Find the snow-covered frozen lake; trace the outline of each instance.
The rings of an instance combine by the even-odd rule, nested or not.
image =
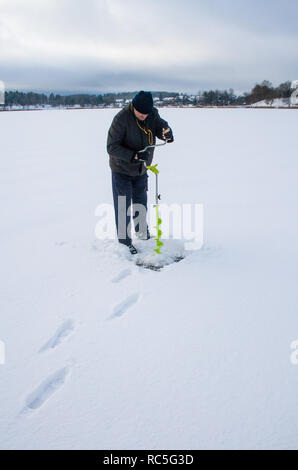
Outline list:
[[[297,142],[298,112],[294,110],[212,109],[164,109],[159,112],[174,129],[175,143],[155,151],[155,163],[159,163],[162,200],[169,203],[199,203],[204,205],[204,244],[202,249],[157,273],[135,266],[114,242],[95,240],[96,206],[112,201],[111,178],[106,149],[107,131],[116,110],[48,111],[0,113],[1,297],[0,339],[5,343],[5,364],[0,364],[0,449],[298,449],[298,366],[291,362],[291,343],[298,339],[298,262],[298,177]],[[154,200],[154,177],[150,176],[149,200]]]

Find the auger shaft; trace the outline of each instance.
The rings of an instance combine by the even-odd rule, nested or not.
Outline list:
[[[157,235],[156,236],[156,248],[153,250],[158,254],[160,254],[160,247],[164,245],[163,244],[160,239],[162,232],[160,229],[160,226],[162,222],[161,218],[159,216],[159,205],[160,195],[158,192],[158,177],[159,171],[157,168],[157,164],[153,166],[147,166],[146,161],[146,160],[139,159],[139,161],[143,162],[144,165],[146,169],[152,171],[155,175],[156,186],[155,195],[156,220],[156,227],[155,225]],[[165,145],[168,141],[166,139],[163,143],[152,145],[150,145],[146,147],[142,150],[137,153],[142,153],[146,151],[148,148],[153,148],[159,146]]]

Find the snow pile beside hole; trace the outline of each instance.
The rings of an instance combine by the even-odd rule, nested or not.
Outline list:
[[[138,252],[136,264],[141,265],[150,266],[158,268],[162,267],[181,260],[181,259],[185,258],[186,254],[183,240],[161,240],[164,244],[160,249],[160,254],[157,254],[154,250],[156,247],[156,242],[154,238],[145,241],[137,240],[133,241],[134,246],[137,248]]]

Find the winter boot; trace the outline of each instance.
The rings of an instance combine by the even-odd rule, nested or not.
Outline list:
[[[135,245],[130,244],[128,247],[131,254],[133,255],[138,253],[137,249],[133,246]]]

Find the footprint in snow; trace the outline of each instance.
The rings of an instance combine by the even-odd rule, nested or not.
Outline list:
[[[111,282],[116,283],[120,282],[121,281],[131,274],[131,269],[127,268],[128,269],[124,269],[113,278],[112,278]]]
[[[140,297],[140,293],[134,293],[128,297],[120,303],[114,306],[112,313],[113,314],[108,317],[108,319],[112,319],[123,316],[127,311],[130,308],[135,304],[137,303]]]
[[[54,349],[57,346],[71,334],[74,329],[74,324],[73,320],[69,319],[68,319],[59,327],[55,333],[39,351],[39,353],[41,353],[45,351],[50,349]]]
[[[65,367],[60,369],[50,376],[39,385],[32,393],[27,396],[25,403],[25,408],[23,412],[31,410],[34,411],[40,408],[56,391],[64,385],[66,379],[70,372],[70,366]]]

